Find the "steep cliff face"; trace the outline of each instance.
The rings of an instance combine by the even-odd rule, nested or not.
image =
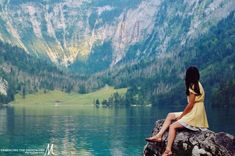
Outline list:
[[[129,58],[146,58],[146,56],[150,56],[155,59],[163,60],[165,58],[173,58],[177,57],[181,49],[188,45],[192,44],[194,40],[198,39],[212,27],[216,25],[220,21],[229,15],[229,13],[235,10],[235,2],[233,1],[214,0],[210,1],[208,0],[202,1],[198,0],[188,1],[179,1],[162,1],[157,10],[155,14],[155,21],[153,29],[151,33],[141,42],[133,49],[129,50],[129,53],[127,53],[127,57],[129,54]]]
[[[195,38],[199,37],[212,26],[225,17],[233,10],[235,10],[235,2],[232,0],[191,0],[177,1],[151,0],[127,0],[120,2],[104,0],[98,2],[94,0],[86,0],[78,1],[74,0],[38,1],[27,0],[23,1],[9,0],[4,0],[0,2],[0,39],[5,42],[9,42],[22,48],[28,53],[48,57],[54,62],[66,66],[78,61],[86,62],[92,54],[97,52],[97,47],[102,48],[104,43],[110,42],[111,48],[108,52],[112,59],[106,68],[111,67],[124,60],[138,60],[141,58],[157,58],[161,59],[177,55],[177,49],[181,48]]]
[[[86,59],[89,55],[93,46],[96,44],[101,44],[107,40],[112,40],[112,44],[114,51],[113,65],[121,59],[124,50],[128,45],[136,42],[143,38],[145,34],[151,32],[153,25],[154,8],[159,4],[153,1],[140,2],[136,0],[125,6],[125,3],[130,3],[127,1],[122,4],[124,5],[115,2],[103,1],[99,3],[88,0],[78,1],[67,1],[59,0],[51,2],[47,1],[28,1],[18,2],[9,0],[1,3],[0,21],[1,25],[0,36],[1,40],[17,45],[24,49],[29,53],[34,53],[38,55],[44,55],[49,57],[53,62],[67,65],[79,59]],[[139,30],[148,31],[141,35],[138,34]],[[139,24],[141,19],[146,24],[141,26]],[[147,12],[150,7],[151,12]],[[136,19],[131,19],[134,15]],[[146,18],[147,16],[151,18]]]

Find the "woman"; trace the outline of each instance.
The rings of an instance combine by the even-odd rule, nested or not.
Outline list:
[[[187,69],[186,74],[185,80],[186,90],[187,99],[188,103],[183,112],[177,112],[169,113],[166,118],[161,129],[160,130],[157,134],[149,138],[146,138],[146,141],[151,142],[161,142],[162,138],[162,136],[169,126],[169,129],[168,140],[167,145],[165,151],[162,156],[165,156],[172,155],[172,150],[171,152],[173,142],[176,135],[176,131],[177,129],[186,128],[196,131],[208,128],[208,123],[204,105],[204,101],[205,95],[204,90],[200,82],[199,83],[200,76],[199,72],[197,68],[193,66],[192,66]],[[172,121],[176,121],[173,124]]]

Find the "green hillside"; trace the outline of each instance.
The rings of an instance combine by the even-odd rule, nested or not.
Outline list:
[[[58,90],[46,92],[40,91],[36,93],[32,94],[28,94],[24,99],[21,94],[17,94],[15,99],[12,103],[12,104],[17,105],[25,105],[23,106],[32,105],[57,105],[55,104],[62,105],[84,105],[94,104],[94,100],[98,99],[102,100],[106,99],[115,93],[117,93],[123,96],[126,92],[127,88],[117,89],[112,88],[114,87],[107,86],[94,92],[93,92],[85,94],[79,94],[74,92],[68,93],[63,92]]]
[[[235,14],[233,11],[229,16],[210,29],[208,32],[187,44],[187,46],[181,48],[177,55],[161,60],[151,60],[143,59],[142,61],[134,63],[130,65],[120,66],[108,71],[102,75],[100,79],[102,79],[109,84],[118,87],[130,86],[127,92],[129,103],[143,104],[143,101],[147,101],[147,103],[164,106],[165,104],[176,105],[185,105],[185,94],[184,81],[183,79],[186,68],[191,65],[196,65],[200,70],[202,83],[206,91],[207,99],[206,97],[207,103],[211,103],[216,100],[216,96],[225,97],[225,95],[219,91],[221,88],[222,84],[226,84],[231,81],[234,82],[235,78],[235,24]],[[227,92],[226,97],[234,96],[232,92]],[[218,105],[233,105],[223,102]]]
[[[39,90],[51,90],[58,89],[62,91],[68,92],[73,91],[79,92],[80,90],[79,84],[82,84],[84,77],[70,74],[64,70],[59,68],[51,63],[49,60],[45,60],[39,57],[32,56],[26,53],[23,49],[1,42],[0,43],[0,77],[7,81],[8,85],[7,90],[7,96],[0,94],[0,103],[7,103],[14,100],[14,95],[18,93],[23,95],[35,92]]]

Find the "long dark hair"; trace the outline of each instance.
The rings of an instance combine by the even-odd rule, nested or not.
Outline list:
[[[197,95],[201,95],[199,87],[199,82],[198,84],[200,77],[199,71],[195,66],[191,66],[187,69],[185,79],[186,92],[186,95],[189,95],[189,88],[191,88],[196,94]]]

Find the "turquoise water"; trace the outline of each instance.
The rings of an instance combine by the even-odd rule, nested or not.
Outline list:
[[[154,107],[141,107],[119,108],[97,108],[93,106],[65,106],[51,106],[47,107],[32,106],[8,107],[0,108],[0,155],[43,155],[49,143],[49,148],[53,143],[53,150],[55,154],[60,155],[97,156],[136,156],[141,155],[145,143],[144,138],[150,135],[156,120],[159,119],[164,118],[168,111],[179,111],[183,108],[177,107],[162,108]],[[210,128],[215,131],[225,131],[235,135],[235,130],[234,109],[217,109],[207,108]]]

